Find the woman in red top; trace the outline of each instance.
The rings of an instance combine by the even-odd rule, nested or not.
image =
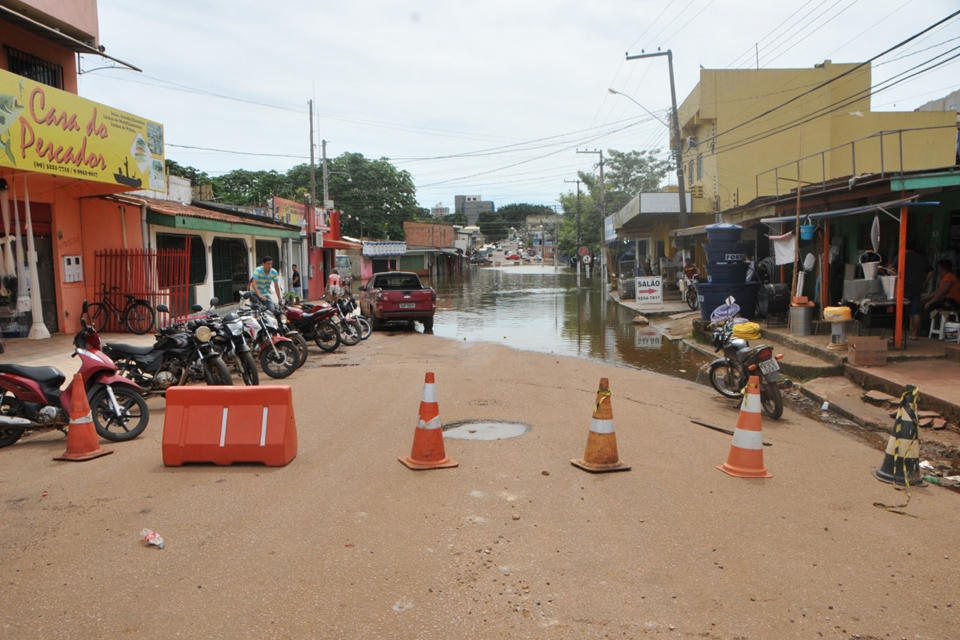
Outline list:
[[[940,279],[940,283],[936,291],[921,300],[926,310],[940,309],[955,310],[960,309],[960,279],[952,271],[951,261],[944,259],[937,263]]]
[[[328,279],[328,292],[332,300],[337,300],[341,292],[341,278],[338,269],[333,268]]]

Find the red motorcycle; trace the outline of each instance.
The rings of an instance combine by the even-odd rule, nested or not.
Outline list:
[[[149,421],[149,411],[136,383],[118,374],[116,364],[100,350],[100,337],[94,326],[88,325],[85,318],[81,318],[82,330],[74,337],[75,355],[81,358],[80,373],[90,406],[94,426],[99,436],[112,441],[124,441],[134,439],[142,433]],[[32,366],[0,363],[0,447],[9,446],[21,438],[25,430],[48,430],[57,429],[65,433],[70,421],[73,380],[62,391],[60,387],[65,381],[65,374],[53,366]],[[83,303],[84,316],[87,314],[87,302]]]
[[[284,311],[288,324],[302,335],[306,340],[314,340],[318,347],[325,352],[335,351],[341,345],[341,337],[334,320],[336,311],[334,307],[328,306],[318,306],[304,305],[304,308],[292,307],[284,307]]]

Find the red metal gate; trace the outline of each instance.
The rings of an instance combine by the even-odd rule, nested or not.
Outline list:
[[[170,317],[181,317],[189,314],[190,237],[186,237],[184,249],[111,249],[95,252],[95,285],[98,294],[90,301],[101,301],[105,293],[121,312],[127,304],[126,295],[132,295],[139,299],[147,300],[151,305],[166,304],[170,310],[170,314],[157,314],[157,326],[165,326],[170,323]],[[111,314],[104,331],[125,331],[121,320]]]

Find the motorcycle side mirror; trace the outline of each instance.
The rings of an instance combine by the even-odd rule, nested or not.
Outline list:
[[[203,311],[203,306],[199,304],[195,304],[191,306],[191,310],[195,312],[198,312]]]
[[[84,300],[82,304],[82,312],[85,316],[87,314],[89,309],[89,305],[87,300]]]
[[[170,312],[168,306],[164,304],[158,304],[155,309],[159,312],[165,313],[169,313]]]
[[[216,297],[212,297],[210,300],[210,306],[213,307],[217,306],[219,303],[219,299]]]

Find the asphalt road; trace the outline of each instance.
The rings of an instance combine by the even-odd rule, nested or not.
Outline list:
[[[782,421],[764,421],[765,463],[773,479],[735,479],[716,469],[728,455],[731,437],[690,423],[691,418],[733,430],[739,412],[709,388],[645,372],[402,331],[376,334],[368,341],[331,355],[316,354],[292,378],[300,454],[285,468],[254,465],[163,467],[161,456],[163,400],[151,400],[152,422],[142,437],[130,443],[105,443],[115,454],[83,463],[53,462],[65,447],[59,433],[35,435],[0,451],[0,635],[4,638],[597,638],[957,638],[960,627],[960,495],[937,486],[915,489],[903,516],[877,507],[873,503],[902,504],[908,496],[872,478],[884,454],[787,410]],[[424,377],[434,371],[442,422],[483,419],[525,422],[530,430],[506,441],[445,439],[446,452],[461,463],[458,468],[415,472],[396,461],[411,450]],[[633,470],[593,476],[569,464],[584,453],[599,378],[609,377],[619,455]],[[159,531],[167,544],[162,550],[141,545],[139,533],[144,527]]]

